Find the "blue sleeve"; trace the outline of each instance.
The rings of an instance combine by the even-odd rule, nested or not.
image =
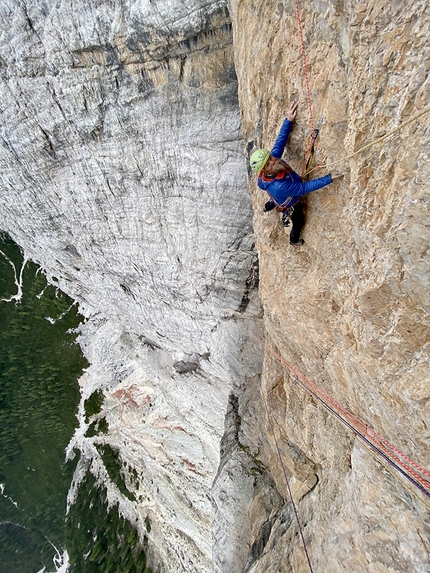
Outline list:
[[[258,180],[258,185],[261,189],[266,190],[269,194],[278,204],[282,205],[287,201],[296,197],[300,197],[317,190],[333,182],[331,175],[329,174],[323,177],[312,180],[311,181],[301,182],[299,176],[296,176],[298,180],[294,180],[289,177],[284,179],[275,179],[269,182],[267,181]]]
[[[282,126],[275,143],[271,151],[271,155],[276,158],[281,158],[284,151],[285,146],[287,142],[289,134],[291,130],[293,123],[287,119],[285,119]]]
[[[332,183],[332,179],[330,174],[326,175],[326,176],[309,181],[301,182],[286,180],[276,180],[276,194],[284,197],[292,196],[296,197],[303,196],[309,193],[317,190]]]
[[[301,185],[303,189],[303,195],[319,189],[333,182],[331,175],[332,174],[328,174],[323,177],[318,178],[310,181],[302,182]]]

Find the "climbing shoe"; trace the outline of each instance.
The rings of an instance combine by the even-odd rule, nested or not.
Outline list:
[[[297,246],[302,246],[304,244],[304,240],[301,238],[296,242],[291,242],[290,240],[290,245]]]

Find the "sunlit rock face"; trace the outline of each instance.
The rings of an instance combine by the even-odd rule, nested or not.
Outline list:
[[[235,487],[242,514],[239,520],[219,470],[221,439],[229,423],[229,404],[260,371],[262,353],[248,334],[258,328],[261,312],[257,294],[258,270],[252,225],[252,210],[247,181],[233,57],[231,24],[226,1],[139,1],[1,3],[1,136],[0,163],[1,207],[0,224],[63,289],[77,299],[90,319],[80,341],[92,365],[81,381],[83,400],[100,387],[106,396],[101,414],[89,419],[80,411],[81,426],[72,444],[84,453],[75,479],[79,480],[86,463],[109,486],[110,500],[119,500],[123,511],[138,527],[155,571],[211,572],[214,558],[212,524],[214,511],[223,536],[228,529],[229,554],[225,566],[245,560],[246,513],[252,494],[253,475],[245,468],[234,469],[250,483],[246,493]],[[95,446],[104,442],[120,450],[129,489],[134,492],[134,503],[111,483]],[[109,433],[83,437],[90,423],[103,419],[108,423]],[[238,445],[235,433],[224,458]]]
[[[427,113],[378,144],[328,170],[346,174],[344,179],[306,197],[305,247],[291,249],[276,212],[262,213],[266,195],[249,179],[255,211],[254,225],[260,264],[260,292],[269,342],[284,358],[423,466],[429,468],[429,382],[430,302],[428,252],[430,238],[428,220],[429,200],[429,117]],[[290,377],[271,356],[267,355],[262,384],[287,472],[295,486],[317,476],[318,484],[298,505],[315,570],[327,572],[348,571],[397,572],[428,571],[429,554],[426,506],[407,491],[418,489],[391,476],[356,440]],[[317,159],[333,164],[421,113],[429,106],[428,45],[429,15],[427,2],[405,0],[399,3],[314,2],[299,2],[314,124],[324,116],[317,148]],[[300,174],[311,125],[295,2],[230,1],[233,25],[235,60],[246,150],[273,145],[290,101],[299,101],[298,115],[285,157]],[[249,572],[306,571],[308,566],[289,511],[255,520],[256,539],[261,543],[249,556]],[[268,464],[278,490],[287,496],[284,474],[276,452],[268,419],[265,421],[271,449],[263,449],[263,461]]]
[[[426,507],[391,467],[387,468],[300,386],[254,337],[263,338],[290,363],[424,466],[428,465],[429,295],[428,234],[428,114],[381,143],[332,167],[346,178],[306,198],[305,247],[293,250],[275,212],[262,213],[265,196],[247,174],[245,155],[256,145],[272,146],[290,100],[301,100],[286,159],[300,172],[310,126],[304,71],[294,1],[191,1],[51,2],[1,3],[1,71],[0,224],[64,291],[76,298],[88,317],[79,342],[92,365],[81,379],[80,427],[70,445],[82,452],[69,502],[87,466],[108,486],[108,496],[137,527],[154,571],[178,573],[301,573],[308,570],[285,478],[289,481],[315,572],[427,573],[429,553]],[[314,121],[324,116],[316,157],[333,163],[400,125],[428,105],[428,9],[424,1],[364,3],[300,1]],[[100,445],[120,452],[126,489],[113,482],[100,456]],[[88,416],[83,403],[99,388],[105,398],[100,412]]]

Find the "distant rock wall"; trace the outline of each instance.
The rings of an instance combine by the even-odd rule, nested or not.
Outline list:
[[[241,128],[237,102],[237,84],[232,58],[231,27],[225,2],[205,3],[197,1],[184,7],[171,2],[158,2],[155,9],[150,2],[100,3],[97,9],[74,3],[22,5],[15,11],[3,4],[2,67],[2,225],[31,250],[31,254],[57,272],[80,300],[95,309],[109,305],[110,312],[158,344],[185,342],[189,353],[206,353],[206,340],[214,325],[200,318],[215,313],[220,317],[229,316],[246,308],[246,283],[255,264],[250,216],[251,207],[246,187],[245,164],[241,152]]]
[[[80,342],[92,365],[81,381],[83,401],[101,387],[106,399],[101,413],[88,419],[82,406],[80,413],[81,425],[71,445],[82,451],[75,486],[88,465],[108,486],[110,501],[118,500],[122,510],[138,527],[155,571],[211,572],[213,557],[212,511],[229,505],[215,499],[211,492],[220,462],[220,447],[230,402],[261,370],[262,354],[248,334],[261,324],[261,309],[257,294],[258,268],[252,225],[252,209],[247,183],[229,13],[226,1],[164,1],[42,2],[1,2],[0,71],[1,87],[0,228],[7,231],[64,291],[76,298],[89,319]],[[96,445],[107,444],[120,450],[126,480],[136,502],[123,495],[109,479]],[[248,528],[238,522],[233,505],[229,540],[231,559],[244,560],[247,549],[241,541]],[[242,491],[243,505],[241,523],[245,522],[249,502]],[[219,523],[230,518],[221,509]]]
[[[430,194],[429,113],[359,155],[336,164],[332,172],[343,172],[346,178],[306,197],[305,247],[291,249],[276,212],[262,213],[266,195],[257,188],[255,178],[249,178],[255,213],[254,222],[260,266],[260,295],[263,306],[268,344],[303,373],[418,462],[429,468],[429,408],[430,280],[428,260],[430,237],[428,222]],[[339,571],[406,572],[429,571],[428,514],[425,504],[411,495],[333,418],[289,376],[269,354],[264,367],[263,388],[288,473],[295,487],[315,474],[318,484],[298,505],[315,570],[333,573]],[[316,159],[334,163],[400,125],[429,106],[429,8],[426,2],[406,0],[398,3],[317,1],[299,2],[309,77],[314,124],[324,115]],[[233,25],[236,68],[246,150],[273,145],[290,101],[299,101],[299,111],[285,156],[300,173],[311,127],[295,2],[230,1]],[[281,512],[255,519],[255,533],[261,548],[250,555],[248,572],[305,571],[307,566],[292,519]],[[262,451],[262,461],[267,464],[280,492],[288,499],[283,471],[277,457],[268,419],[265,428],[270,449]]]

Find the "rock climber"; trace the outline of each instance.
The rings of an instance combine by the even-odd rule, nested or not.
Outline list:
[[[301,177],[281,158],[297,113],[298,103],[291,103],[287,111],[286,116],[274,146],[271,151],[264,149],[259,149],[253,152],[250,158],[250,165],[252,170],[258,173],[258,186],[269,194],[270,200],[265,205],[264,212],[275,208],[282,213],[282,223],[287,227],[292,221],[292,229],[290,233],[290,244],[296,246],[303,246],[304,240],[299,236],[304,225],[304,214],[301,199],[304,195],[322,188],[337,179],[342,178],[343,174],[328,175],[309,181],[302,181]]]

